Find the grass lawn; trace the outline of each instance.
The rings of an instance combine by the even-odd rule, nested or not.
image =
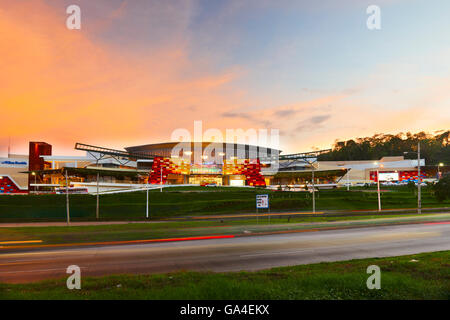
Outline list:
[[[255,194],[270,193],[271,211],[308,211],[312,209],[312,198],[310,194],[305,192],[271,191],[263,189],[219,187],[210,188],[200,187],[175,187],[165,189],[162,193],[157,190],[150,191],[150,210],[152,218],[176,217],[181,216],[255,212]],[[22,196],[0,196],[0,222],[43,221],[66,221],[66,200],[65,195],[24,195]],[[316,194],[316,210],[354,210],[377,209],[377,194],[374,188],[359,190],[353,189],[349,192],[343,189],[333,190],[322,190]],[[101,195],[100,200],[100,216],[102,220],[144,220],[146,195],[145,191],[107,195]],[[417,204],[416,193],[406,187],[387,188],[382,194],[382,205],[384,209],[393,208],[414,208]],[[70,195],[70,213],[72,221],[95,220],[96,196],[86,195]],[[450,201],[440,203],[436,201],[430,187],[424,187],[422,194],[422,207],[450,207]]]
[[[397,218],[388,223],[410,220],[418,221],[423,220],[432,221],[436,220],[449,219],[449,215],[416,214],[386,215],[373,215],[361,214],[356,216],[319,216],[311,217],[297,216],[289,219],[284,217],[272,217],[269,224],[268,218],[259,218],[257,224],[255,219],[224,220],[198,221],[182,221],[147,223],[136,223],[105,225],[79,226],[17,227],[0,228],[0,241],[42,240],[42,244],[81,243],[91,242],[136,240],[187,237],[220,234],[241,234],[245,231],[258,232],[305,229],[331,227],[325,222],[333,222],[337,223],[346,221],[348,225],[370,225],[377,222],[384,223],[384,218]],[[363,219],[371,222],[358,222]],[[314,221],[314,225],[308,224]]]
[[[82,277],[81,290],[67,290],[66,285],[66,278],[29,284],[0,284],[0,299],[231,299],[235,300],[244,299],[414,299],[450,299],[450,251],[438,252],[396,257],[367,259],[276,268],[257,272],[217,273],[182,272],[152,275],[122,275],[102,277]],[[378,265],[381,269],[381,290],[368,290],[365,282],[369,276],[366,272],[368,265]]]

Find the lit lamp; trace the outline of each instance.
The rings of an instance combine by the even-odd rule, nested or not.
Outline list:
[[[437,167],[438,171],[438,179],[440,179],[441,175],[439,167],[443,167],[445,165],[443,163],[439,163]]]
[[[34,190],[36,190],[36,173],[34,172],[31,173],[34,177],[35,182],[34,180],[35,187],[34,185]]]

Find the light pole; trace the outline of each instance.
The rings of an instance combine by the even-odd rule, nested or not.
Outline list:
[[[418,159],[417,157],[418,161],[418,214],[422,213],[421,212],[421,180],[420,163],[420,140],[418,143],[418,153],[417,151]]]
[[[437,167],[438,175],[438,180],[440,180],[441,175],[439,167],[441,167],[445,165],[443,163],[439,163]]]
[[[34,172],[32,172],[32,174],[34,177],[34,190],[36,193],[37,188],[36,187],[37,180],[36,182],[36,173]]]
[[[314,173],[314,168],[315,170],[314,163],[318,160],[316,159],[312,161],[311,161],[305,158],[304,161],[310,165],[311,167],[312,188],[312,198],[313,212],[314,214],[316,210],[315,197],[315,187],[314,178],[315,180]]]
[[[67,224],[69,227],[70,223],[70,219],[69,202],[69,188],[68,177],[67,170],[65,171],[66,187],[66,199],[67,217]]]
[[[314,173],[314,165],[312,165],[312,185],[313,193],[312,191],[313,197],[313,212],[314,214],[316,209],[315,202],[315,191],[314,178],[315,180]]]
[[[97,187],[96,204],[96,218],[98,221],[99,217],[99,173],[97,173]]]
[[[349,168],[345,168],[347,169],[347,191],[351,190],[349,189],[350,185],[349,178],[350,169]]]
[[[417,211],[419,215],[421,212],[421,173],[420,154],[420,140],[418,143],[417,158],[418,174],[417,179],[418,177],[418,206]],[[404,154],[411,153],[415,153],[411,151],[409,152],[404,152]]]
[[[160,166],[160,192],[162,192],[162,166]]]
[[[381,198],[380,185],[379,168],[384,166],[381,163],[378,167],[378,163],[376,162],[373,164],[377,165],[377,177],[376,175],[377,181],[377,185],[378,203],[378,211],[381,212]]]
[[[149,191],[148,184],[149,180],[147,177],[146,190],[146,217],[148,220],[149,216]]]

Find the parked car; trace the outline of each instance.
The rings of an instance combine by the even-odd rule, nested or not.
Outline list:
[[[203,187],[207,187],[218,186],[216,185],[218,184],[214,183],[203,182],[199,185]]]

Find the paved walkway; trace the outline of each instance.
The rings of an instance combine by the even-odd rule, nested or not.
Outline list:
[[[97,221],[75,222],[71,222],[69,226],[84,226],[107,225],[119,225],[123,224],[144,223],[155,223],[168,222],[159,220],[157,221],[147,221],[143,220],[141,221]],[[67,226],[67,222],[28,222],[24,223],[0,223],[0,228],[5,227],[32,227],[63,226]]]
[[[362,214],[366,213],[369,214],[378,213],[378,210],[350,210],[346,211],[340,210],[327,210],[312,212],[273,212],[269,213],[265,212],[257,213],[243,213],[233,214],[211,215],[187,216],[168,218],[165,220],[153,220],[149,221],[145,220],[131,221],[95,221],[71,222],[69,226],[84,226],[107,225],[116,225],[136,223],[156,223],[180,221],[193,220],[227,219],[234,218],[269,217],[284,216],[307,215],[345,214],[356,214],[354,213]],[[10,223],[0,223],[0,228],[5,227],[30,227],[63,226],[67,226],[67,222],[14,222]],[[380,213],[390,213],[394,214],[399,213],[414,213],[416,209],[414,208],[398,208],[396,209],[383,209]],[[450,211],[450,207],[443,207],[439,208],[422,208],[423,213],[429,212],[431,213],[447,213]]]

